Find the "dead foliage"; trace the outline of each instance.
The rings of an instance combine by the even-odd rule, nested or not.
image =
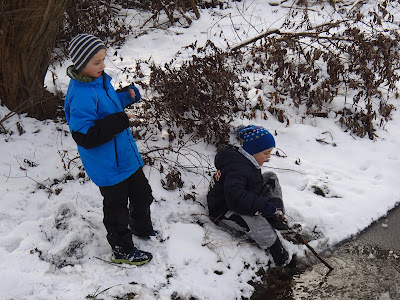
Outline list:
[[[144,34],[153,29],[165,29],[177,23],[181,26],[186,27],[191,25],[193,19],[198,19],[200,15],[199,9],[209,7],[223,6],[221,2],[216,0],[208,1],[182,0],[148,0],[144,1],[130,0],[70,0],[64,15],[64,17],[58,33],[57,40],[56,50],[53,55],[53,61],[62,62],[64,58],[69,56],[67,49],[70,40],[76,35],[82,32],[92,34],[100,38],[108,46],[112,46],[119,47],[124,43],[127,37],[137,37]],[[139,12],[133,15],[129,13],[128,9],[135,9]],[[141,15],[147,15],[148,17],[141,20]],[[131,21],[137,18],[141,23]],[[135,22],[135,26],[131,25]]]
[[[150,65],[151,72],[148,84],[141,82],[145,89],[151,90],[152,98],[145,101],[137,119],[146,120],[140,125],[156,127],[160,131],[164,129],[169,133],[169,141],[172,142],[176,138],[181,139],[186,135],[192,135],[193,139],[203,139],[209,143],[219,144],[229,140],[230,124],[238,113],[243,110],[247,91],[246,79],[243,75],[243,70],[237,67],[236,62],[241,59],[238,54],[234,59],[213,44],[210,40],[204,47],[198,47],[195,43],[184,48],[180,54],[190,52],[190,59],[178,63],[175,59],[161,67],[151,62],[144,62]]]
[[[327,117],[332,110],[332,117],[338,117],[341,125],[347,130],[361,137],[367,136],[371,139],[375,138],[376,126],[383,126],[389,119],[394,106],[388,103],[388,99],[399,96],[396,83],[399,79],[398,71],[400,66],[399,28],[390,12],[398,1],[384,1],[363,15],[359,9],[354,8],[350,11],[343,11],[341,19],[316,26],[311,26],[309,20],[308,7],[297,7],[290,12],[283,28],[274,31],[270,34],[263,34],[248,50],[246,70],[263,74],[265,79],[262,86],[269,86],[268,105],[257,104],[249,118],[254,117],[254,110],[268,111],[278,118],[280,122],[289,122],[289,118],[285,115],[285,106],[289,105],[298,108],[305,108],[304,114],[308,116]],[[294,18],[303,13],[301,22],[295,22]],[[345,99],[341,103],[333,105],[334,99]],[[299,1],[298,4],[304,5],[308,1]],[[240,51],[247,51],[241,47]]]
[[[189,58],[178,63],[176,58],[162,67],[150,62],[138,62],[149,64],[151,71],[149,83],[140,83],[152,96],[145,103],[140,117],[144,124],[155,124],[158,130],[167,129],[170,141],[181,138],[186,134],[193,134],[195,138],[203,138],[206,142],[218,144],[228,140],[231,121],[241,115],[252,120],[259,110],[266,120],[271,114],[281,122],[289,125],[288,107],[296,108],[301,118],[314,117],[336,118],[344,129],[360,137],[368,136],[371,140],[376,137],[376,128],[385,125],[390,119],[391,111],[395,108],[388,100],[399,96],[396,84],[399,79],[398,71],[400,66],[399,28],[390,12],[396,1],[384,1],[365,13],[361,13],[360,7],[352,6],[351,10],[342,10],[337,12],[343,16],[337,20],[311,27],[309,19],[309,8],[302,1],[291,10],[284,25],[281,29],[265,33],[251,40],[251,46],[247,43],[234,47],[234,51],[224,52],[209,41],[205,47],[198,47],[195,43],[186,47],[177,57],[186,54]],[[261,74],[257,104],[246,108],[248,90],[246,72]],[[137,65],[135,71],[137,79],[145,77]],[[303,14],[301,20],[295,22],[296,18],[299,14]]]

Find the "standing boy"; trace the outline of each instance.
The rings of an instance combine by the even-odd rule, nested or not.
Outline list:
[[[104,72],[106,52],[104,43],[98,38],[89,34],[79,34],[71,40],[69,47],[69,53],[73,63],[67,70],[67,74],[71,78],[65,101],[65,114],[73,138],[77,144],[79,153],[84,167],[89,177],[100,189],[103,199],[104,224],[107,231],[107,239],[112,249],[112,261],[118,263],[125,263],[139,265],[149,262],[152,258],[152,254],[138,249],[134,245],[132,239],[132,233],[143,238],[154,234],[150,213],[150,205],[153,200],[151,188],[142,170],[143,161],[129,128],[129,116],[123,111],[127,106],[140,100],[141,96],[137,88],[131,85],[126,92],[116,93],[111,83],[111,77]]]

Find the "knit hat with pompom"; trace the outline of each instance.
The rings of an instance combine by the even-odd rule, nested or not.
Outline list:
[[[263,151],[275,146],[275,140],[271,133],[263,127],[259,126],[251,125],[246,126],[238,128],[237,135],[243,142],[242,147],[245,151],[252,155]]]

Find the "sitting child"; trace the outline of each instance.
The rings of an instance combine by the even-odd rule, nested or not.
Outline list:
[[[281,188],[276,174],[272,172],[261,173],[261,165],[269,160],[272,151],[275,146],[275,139],[264,127],[250,125],[239,129],[237,133],[243,144],[241,148],[230,145],[224,145],[220,147],[215,158],[216,173],[211,184],[207,199],[210,217],[216,224],[244,232],[262,248],[270,252],[276,266],[282,266],[288,263],[289,255],[276,234],[275,229],[280,230],[287,229],[287,225],[277,216],[284,213],[284,207]]]

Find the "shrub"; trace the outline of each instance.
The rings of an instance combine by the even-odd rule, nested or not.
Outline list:
[[[209,41],[204,47],[198,47],[194,44],[188,46],[184,49],[196,51],[190,58],[178,65],[175,59],[161,67],[154,64],[150,65],[151,71],[149,84],[147,88],[152,92],[153,96],[145,103],[143,114],[138,118],[144,118],[147,124],[156,124],[159,130],[164,129],[164,124],[169,129],[171,141],[176,137],[182,138],[186,134],[192,134],[195,139],[203,138],[208,143],[220,144],[229,140],[230,122],[236,118],[238,112],[243,110],[243,104],[246,97],[247,89],[245,78],[241,75],[243,71],[235,65],[235,60],[241,60],[238,56],[233,59]]]

